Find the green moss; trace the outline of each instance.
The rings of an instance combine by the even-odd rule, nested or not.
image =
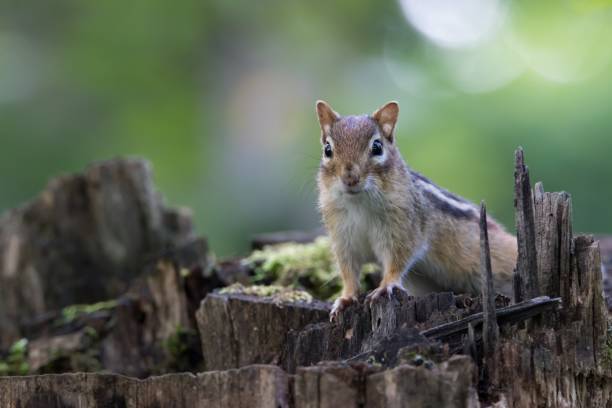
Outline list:
[[[314,242],[305,244],[290,243],[268,246],[261,250],[254,251],[244,262],[255,270],[254,283],[264,283],[306,290],[315,297],[321,299],[332,299],[338,296],[341,289],[341,284],[331,248],[329,237],[319,237]],[[369,283],[368,276],[380,271],[376,264],[369,264],[364,266],[362,276],[362,287],[369,289]]]
[[[163,342],[163,347],[166,353],[166,360],[163,369],[160,373],[171,371],[178,372],[190,371],[194,372],[201,369],[202,360],[200,339],[196,331],[194,330],[178,326],[174,332]]]
[[[302,302],[311,302],[313,299],[311,295],[305,291],[293,289],[278,285],[259,285],[245,286],[239,283],[236,283],[220,290],[219,293],[224,294],[241,294],[269,298],[277,302],[283,303]]]
[[[183,339],[188,336],[196,333],[192,330],[186,329],[181,326],[178,326],[175,332],[170,335],[164,342],[164,347],[170,356],[177,358],[186,351],[187,347]]]
[[[98,311],[112,309],[118,305],[117,300],[110,300],[91,304],[81,304],[73,305],[66,307],[62,309],[61,318],[60,324],[64,324],[69,323],[81,315],[93,313]]]
[[[84,328],[84,335],[77,350],[68,350],[60,348],[56,349],[50,349],[50,357],[46,363],[37,369],[37,374],[42,374],[72,372],[95,372],[103,369],[100,353],[100,338],[98,332],[89,325]]]
[[[29,372],[29,366],[27,362],[27,353],[28,339],[22,338],[14,343],[10,348],[7,357],[4,359],[0,360],[0,375],[27,375]]]
[[[53,350],[49,361],[37,370],[37,374],[46,374],[70,372],[94,372],[101,371],[103,367],[100,361],[99,351],[97,346],[91,346],[79,351],[68,352],[63,350]]]

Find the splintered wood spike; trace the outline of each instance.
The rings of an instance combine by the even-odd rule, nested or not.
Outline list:
[[[495,349],[499,331],[497,322],[495,304],[495,292],[492,273],[490,252],[487,223],[486,204],[482,200],[480,211],[480,259],[481,285],[483,308],[483,337],[484,355],[488,357],[492,355]]]
[[[518,253],[517,266],[515,271],[514,284],[514,301],[518,302],[539,296],[538,269],[536,250],[536,240],[533,201],[529,173],[528,169],[524,162],[524,153],[520,146],[515,153],[515,181],[514,202],[516,217],[516,222]]]

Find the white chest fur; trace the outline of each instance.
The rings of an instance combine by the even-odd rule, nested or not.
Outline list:
[[[389,248],[386,244],[390,238],[383,202],[373,193],[364,191],[354,195],[340,193],[334,197],[334,205],[338,211],[338,217],[336,221],[336,229],[335,233],[337,242],[342,248],[338,248],[348,252],[361,262],[369,262],[378,260],[382,262],[386,254],[385,248]]]

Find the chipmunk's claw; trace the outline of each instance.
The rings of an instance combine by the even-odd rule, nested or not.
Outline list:
[[[358,300],[355,296],[350,297],[341,297],[335,300],[330,313],[330,322],[333,322],[337,320],[338,315],[350,305]]]
[[[391,299],[393,295],[393,290],[396,288],[406,293],[406,289],[399,282],[384,285],[382,284],[367,295],[365,300],[366,304],[371,304],[378,301],[382,298],[386,298]]]

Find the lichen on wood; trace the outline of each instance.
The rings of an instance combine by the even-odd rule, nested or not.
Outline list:
[[[252,282],[259,284],[279,285],[306,290],[319,300],[332,300],[339,296],[341,289],[341,284],[336,264],[331,249],[330,237],[318,236],[311,242],[302,243],[292,242],[285,242],[274,245],[267,245],[252,252],[243,262],[256,272]],[[379,281],[380,266],[370,263],[362,266],[361,281],[363,290],[372,289]]]
[[[308,292],[292,289],[284,286],[276,285],[255,285],[245,286],[240,283],[235,283],[219,290],[219,294],[240,294],[272,299],[271,300],[276,303],[283,303],[304,302],[308,303],[313,301],[313,297]]]

